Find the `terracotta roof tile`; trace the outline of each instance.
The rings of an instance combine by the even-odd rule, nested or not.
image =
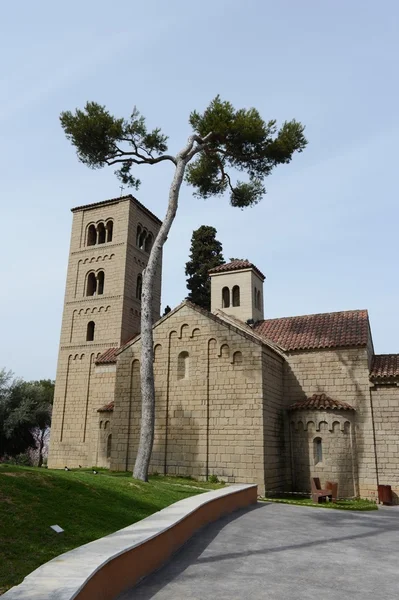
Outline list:
[[[97,410],[97,412],[113,412],[114,408],[114,401],[113,401],[109,403]]]
[[[348,311],[281,318],[260,321],[254,325],[254,329],[257,333],[279,345],[286,350],[303,350],[321,348],[364,346],[368,344],[369,328],[368,315],[367,310]]]
[[[221,265],[220,265],[209,270],[210,274],[216,273],[220,273],[252,268],[264,281],[265,277],[259,269],[252,263],[246,260],[235,260]]]
[[[315,394],[310,397],[292,404],[289,408],[289,410],[318,410],[322,409],[343,410],[354,410],[354,408],[350,405],[348,403],[333,399],[329,397],[324,393],[319,394]]]
[[[372,365],[370,372],[370,378],[394,378],[399,376],[399,354],[384,354],[380,355],[374,355]]]
[[[116,353],[118,349],[117,347],[111,347],[103,353],[96,359],[95,364],[105,364],[116,363]]]

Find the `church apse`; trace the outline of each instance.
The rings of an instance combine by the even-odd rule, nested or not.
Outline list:
[[[306,493],[310,493],[310,481],[312,477],[319,477],[324,487],[325,481],[333,481],[338,483],[338,497],[357,497],[359,492],[356,457],[355,422],[355,411],[348,405],[331,409],[301,409],[299,401],[289,411],[292,471],[293,471],[293,491]],[[305,400],[302,404],[309,402]]]

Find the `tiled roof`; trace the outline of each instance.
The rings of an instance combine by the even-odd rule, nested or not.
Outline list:
[[[90,209],[111,204],[115,204],[120,201],[129,200],[129,199],[139,206],[141,210],[142,210],[151,217],[158,223],[160,224],[163,222],[146,207],[130,194],[128,195],[122,196],[98,202],[80,206],[72,208],[71,212]]]
[[[326,395],[324,392],[320,394],[315,394],[310,397],[292,404],[289,408],[289,410],[318,410],[322,409],[345,410],[354,410],[352,406],[347,403],[338,400],[334,400]]]
[[[372,365],[370,372],[370,378],[394,378],[399,376],[399,354],[384,354],[380,355],[374,355]]]
[[[366,346],[368,342],[369,326],[367,309],[348,311],[281,318],[260,321],[254,325],[254,330],[259,334],[271,340],[286,350],[302,350],[322,348]]]
[[[95,362],[97,364],[103,364],[116,363],[116,353],[118,349],[117,347],[111,347],[98,357]]]
[[[113,412],[114,408],[114,401],[113,401],[97,410],[97,412]]]
[[[227,272],[240,270],[252,268],[264,281],[265,277],[259,269],[252,263],[246,260],[234,260],[234,261],[220,265],[209,270],[209,274]]]

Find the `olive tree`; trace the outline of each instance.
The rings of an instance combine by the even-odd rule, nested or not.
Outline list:
[[[60,113],[61,124],[67,137],[75,147],[80,161],[92,169],[116,165],[116,174],[122,183],[138,190],[140,182],[137,176],[138,168],[144,165],[156,165],[162,162],[170,162],[173,170],[165,216],[150,253],[143,275],[141,323],[141,359],[140,364],[142,407],[140,441],[133,476],[144,481],[148,479],[148,469],[153,446],[155,415],[155,395],[153,361],[152,309],[154,282],[162,251],[177,212],[180,191],[184,178],[194,189],[194,195],[204,199],[229,193],[231,206],[241,208],[249,207],[257,204],[265,193],[264,180],[277,165],[291,162],[294,152],[302,152],[307,142],[304,133],[304,126],[295,120],[286,121],[279,128],[274,120],[264,121],[255,108],[236,110],[231,103],[217,96],[202,113],[194,110],[189,117],[192,133],[180,151],[173,155],[167,152],[167,136],[163,134],[160,128],[149,130],[143,117],[135,107],[129,118],[117,118],[102,105],[89,101],[84,108]],[[244,174],[244,181],[239,178],[239,173]]]

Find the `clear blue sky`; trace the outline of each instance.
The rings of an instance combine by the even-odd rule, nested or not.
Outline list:
[[[279,167],[267,181],[268,194],[257,207],[243,211],[229,207],[227,198],[203,201],[193,198],[189,188],[183,188],[178,215],[165,248],[162,304],[177,305],[186,295],[184,268],[193,229],[203,224],[215,225],[226,256],[249,258],[265,273],[265,315],[271,317],[360,308],[369,308],[376,353],[399,351],[397,236],[399,209],[397,186],[397,143],[399,131],[398,36],[399,5],[396,1],[288,0],[269,2],[258,0],[205,0],[195,3],[177,0],[143,3],[121,0],[112,7],[108,0],[20,2],[3,4],[0,27],[1,51],[0,105],[1,279],[0,305],[1,325],[0,364],[29,379],[55,376],[71,224],[70,207],[119,196],[119,184],[110,168],[94,172],[79,163],[58,122],[60,111],[83,106],[88,99],[98,101],[120,116],[128,116],[134,104],[146,115],[149,125],[160,126],[170,137],[170,151],[178,151],[189,133],[188,116],[192,108],[202,110],[217,93],[238,107],[257,107],[265,119],[297,119],[305,123],[310,146],[289,165]],[[141,168],[142,186],[136,196],[162,219],[165,210],[172,165]]]

